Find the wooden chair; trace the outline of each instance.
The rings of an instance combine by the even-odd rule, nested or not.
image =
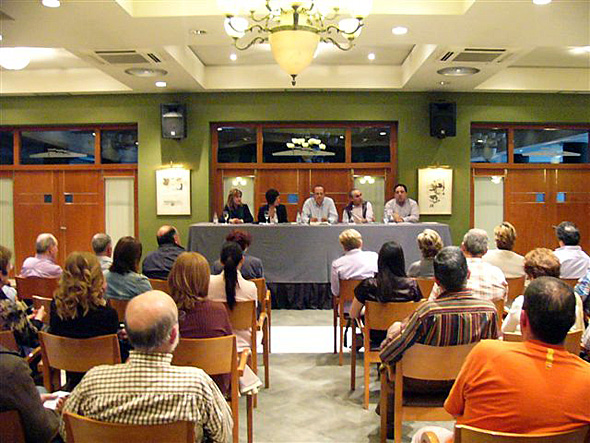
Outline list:
[[[370,366],[373,363],[381,363],[378,349],[371,349],[370,336],[370,331],[375,330],[386,331],[394,322],[403,320],[409,316],[425,302],[402,302],[382,303],[367,301],[365,305],[364,324],[360,322],[363,335],[364,357],[364,398],[363,407],[368,410],[369,402]],[[355,390],[356,364],[356,346],[353,345],[351,363],[351,389]]]
[[[195,426],[193,422],[182,421],[156,425],[131,425],[115,423],[103,422],[88,418],[66,411],[63,415],[68,443],[91,443],[95,442],[108,443],[118,443],[122,441],[129,443],[165,442],[184,443],[195,443]]]
[[[230,336],[202,339],[185,339],[181,338],[173,356],[172,364],[183,366],[194,366],[203,370],[209,375],[225,374],[229,373],[231,377],[229,403],[232,411],[233,421],[233,441],[237,443],[239,439],[239,409],[238,405],[239,391],[239,377],[243,372],[250,353],[249,349],[242,352],[238,358],[235,334]],[[252,395],[247,395],[247,422],[248,442],[252,442],[253,432],[253,408]]]
[[[17,344],[13,332],[10,330],[4,330],[0,332],[0,345],[11,351],[20,352],[19,346]]]
[[[581,349],[581,340],[584,330],[577,330],[575,331],[571,331],[567,334],[564,345],[566,350],[575,355],[579,356]],[[522,342],[523,340],[522,334],[519,332],[506,332],[502,334],[505,342]]]
[[[590,441],[590,426],[584,426],[575,430],[561,433],[529,434],[519,434],[499,432],[480,429],[464,425],[455,425],[454,443],[580,443]]]
[[[153,279],[150,278],[149,281],[152,287],[152,289],[162,291],[168,294],[170,293],[167,280]]]
[[[340,339],[339,348],[339,365],[342,366],[343,362],[344,339],[345,321],[349,321],[349,313],[350,305],[354,298],[354,290],[356,287],[362,280],[339,280],[339,287],[340,287],[338,296],[333,296],[333,317],[334,339],[334,353],[336,353],[337,345],[337,324],[339,327],[339,335]],[[352,343],[352,347],[354,347],[356,343]],[[353,330],[353,332],[353,338],[355,335]]]
[[[497,299],[499,300],[494,300],[493,302],[496,308],[497,314],[497,325],[498,331],[501,331],[502,321],[503,321],[504,309],[505,303],[503,299]]]
[[[409,377],[421,380],[427,380],[448,381],[455,380],[467,355],[476,344],[472,344],[442,347],[415,344],[406,351],[401,360],[396,363],[394,371],[390,365],[386,365],[381,374],[380,412],[381,418],[381,442],[385,442],[387,436],[388,396],[391,391],[391,384],[393,380],[394,407],[395,411],[394,426],[394,443],[401,443],[402,433],[402,420],[453,420],[452,416],[445,411],[442,405],[443,399],[439,405],[425,407],[411,404],[411,399],[404,399],[403,392],[403,377]]]
[[[228,313],[233,330],[251,330],[251,340],[252,346],[251,351],[251,363],[250,365],[254,373],[258,374],[256,345],[257,341],[257,334],[256,334],[258,322],[256,316],[256,303],[252,300],[237,302],[233,309],[230,309],[226,302],[224,304]]]
[[[423,298],[428,299],[429,297],[435,282],[433,278],[417,278],[415,279],[421,291]]]
[[[59,278],[26,277],[15,276],[15,278],[18,297],[22,300],[31,299],[35,295],[47,298],[53,298],[53,292],[57,289]]]
[[[119,344],[116,333],[108,335],[85,339],[75,339],[58,336],[43,332],[39,332],[39,340],[41,348],[44,385],[48,392],[52,392],[58,389],[56,381],[60,377],[55,375],[58,369],[73,372],[86,372],[93,367],[102,364],[115,364],[121,362]]]
[[[568,285],[573,288],[576,286],[579,280],[578,278],[572,278],[568,279],[562,278],[559,280],[561,280]]]
[[[258,303],[261,307],[261,311],[257,323],[257,330],[262,333],[263,354],[263,358],[265,377],[265,388],[269,388],[270,384],[269,371],[270,337],[270,318],[269,313],[271,308],[270,305],[270,291],[267,290],[264,277],[262,278],[249,280],[256,284],[258,296]]]
[[[113,298],[109,298],[108,301],[109,305],[117,311],[118,317],[120,323],[124,323],[125,318],[125,314],[126,308],[130,300],[117,299]]]
[[[4,443],[25,443],[26,440],[22,423],[19,412],[16,410],[7,410],[9,411],[0,412],[0,441]]]
[[[506,278],[508,285],[508,290],[506,306],[511,306],[515,298],[524,293],[525,276],[520,277],[512,278]]]
[[[34,295],[32,298],[33,300],[33,306],[35,309],[39,309],[42,307],[44,307],[46,314],[43,323],[49,325],[50,320],[51,306],[52,298],[48,298]]]

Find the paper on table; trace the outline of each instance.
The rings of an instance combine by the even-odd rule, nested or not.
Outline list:
[[[43,407],[54,410],[56,408],[59,398],[63,397],[67,397],[70,393],[71,392],[63,391],[57,391],[52,393],[52,394],[58,396],[54,399],[48,400],[43,403]]]

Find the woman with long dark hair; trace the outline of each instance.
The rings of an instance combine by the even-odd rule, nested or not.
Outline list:
[[[260,207],[259,209],[257,218],[259,223],[287,223],[288,219],[286,207],[280,203],[280,195],[278,190],[271,188],[265,192],[265,197],[267,204]]]
[[[243,260],[243,255],[242,250],[238,244],[234,242],[225,242],[222,247],[220,257],[221,264],[223,265],[223,271],[218,275],[211,275],[210,279],[208,296],[210,300],[218,302],[226,302],[230,310],[233,309],[238,301],[257,300],[257,289],[255,283],[245,280],[242,276],[240,270]],[[237,335],[238,350],[251,347],[251,330],[238,330],[233,332]]]
[[[120,238],[115,247],[113,255],[113,262],[108,272],[105,272],[105,277],[107,284],[106,297],[125,300],[129,300],[135,296],[148,291],[152,289],[150,282],[146,276],[138,273],[139,269],[139,263],[142,253],[142,244],[136,238],[129,236]]]

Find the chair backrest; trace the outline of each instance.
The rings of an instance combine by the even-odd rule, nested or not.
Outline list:
[[[20,352],[19,346],[17,345],[13,332],[10,330],[2,330],[4,331],[0,331],[0,345],[1,345],[9,350],[16,352]]]
[[[25,443],[25,436],[19,412],[16,410],[7,410],[9,411],[0,412],[0,441],[4,443]]]
[[[231,310],[226,302],[225,304],[230,320],[233,330],[241,330],[253,328],[253,334],[256,329],[257,322],[256,317],[256,304],[254,300],[250,300],[246,301],[238,301]]]
[[[400,302],[382,303],[370,301],[365,302],[365,325],[368,330],[387,330],[392,323],[396,321],[402,321],[418,309],[425,301],[413,302]]]
[[[363,281],[361,280],[344,280],[340,279],[339,282],[339,300],[341,305],[347,302],[351,302],[354,298],[354,291],[356,287]]]
[[[502,321],[503,321],[504,307],[505,303],[503,299],[497,299],[499,300],[494,300],[493,302],[496,308],[497,315],[498,329],[499,330],[501,329]]]
[[[265,278],[255,278],[250,280],[251,282],[255,283],[257,288],[258,302],[261,306],[262,312],[264,312],[266,307],[266,292],[267,290],[266,285]]]
[[[122,441],[129,443],[157,442],[162,441],[180,443],[194,443],[195,439],[194,423],[185,421],[175,422],[157,425],[131,425],[103,422],[84,417],[70,412],[65,412],[63,416],[65,423],[67,438],[68,443],[88,443],[92,442],[111,443],[118,443]]]
[[[153,279],[150,278],[149,281],[153,289],[162,291],[168,294],[170,294],[169,288],[167,280]]]
[[[205,371],[208,375],[213,375],[231,373],[235,370],[237,375],[237,356],[236,339],[235,335],[199,339],[181,338],[174,352],[173,357],[172,364],[182,366],[192,366],[200,368]]]
[[[569,331],[566,337],[564,345],[566,350],[571,353],[575,355],[579,356],[581,349],[581,340],[584,330],[577,330],[575,331]],[[503,335],[504,341],[509,342],[523,342],[523,337],[521,332],[504,332]]]
[[[113,298],[110,298],[108,301],[109,305],[117,311],[119,322],[124,322],[126,308],[130,300],[125,300]]]
[[[35,295],[32,297],[33,301],[33,305],[35,309],[40,309],[38,308],[44,307],[46,314],[44,321],[45,324],[49,324],[49,322],[51,311],[51,306],[52,298],[48,298]]]
[[[435,282],[433,278],[417,278],[415,279],[421,291],[423,298],[428,299],[429,297]]]
[[[94,366],[105,364],[113,364],[120,363],[121,359],[118,339],[116,334],[114,334],[84,339],[77,339],[58,336],[43,332],[39,332],[39,340],[41,348],[43,362],[48,368],[52,368],[75,372],[86,372]]]
[[[579,280],[580,279],[574,278],[565,279],[567,278],[561,278],[562,281],[571,287],[574,288],[577,284]]]
[[[404,354],[401,362],[403,366],[403,376],[424,380],[455,380],[465,359],[471,350],[478,343],[471,343],[471,344],[441,347],[418,344],[412,345]]]
[[[31,299],[35,295],[36,295],[48,298],[53,298],[53,292],[57,289],[59,278],[26,277],[15,276],[17,292],[19,299]]]
[[[578,443],[587,442],[590,434],[590,426],[584,426],[574,430],[561,433],[539,434],[516,434],[485,430],[463,425],[455,425],[454,443]]]
[[[506,279],[508,286],[507,302],[509,306],[517,296],[524,294],[525,276],[521,276],[523,277],[507,278]]]

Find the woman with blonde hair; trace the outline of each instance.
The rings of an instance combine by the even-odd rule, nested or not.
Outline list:
[[[201,254],[194,252],[184,252],[178,256],[170,272],[168,279],[168,284],[171,296],[177,305],[179,312],[179,324],[181,338],[210,338],[231,335],[232,330],[228,314],[223,304],[210,301],[207,297],[210,278],[209,264]],[[229,393],[230,374],[225,374],[212,377],[224,394]]]
[[[499,268],[502,270],[506,278],[512,278],[521,277],[525,274],[524,267],[524,257],[512,251],[516,237],[516,231],[513,225],[506,221],[494,228],[494,235],[497,249],[488,250],[486,254],[482,257],[482,260]]]
[[[417,277],[432,278],[434,275],[434,271],[433,262],[436,255],[444,246],[441,238],[437,231],[426,229],[417,236],[417,243],[422,255],[422,259],[412,263],[408,269],[408,277]]]
[[[229,192],[226,204],[223,209],[222,217],[222,221],[226,223],[238,224],[245,223],[253,223],[254,220],[247,204],[242,203],[242,190],[233,187]]]

